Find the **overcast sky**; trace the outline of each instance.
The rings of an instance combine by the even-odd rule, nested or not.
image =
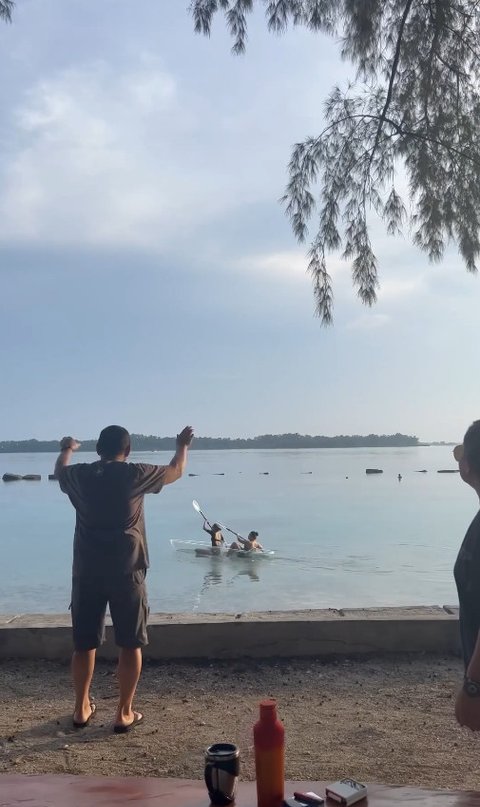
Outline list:
[[[454,252],[435,267],[405,239],[388,239],[379,227],[375,239],[382,284],[378,305],[364,309],[350,287],[348,270],[335,255],[330,260],[336,291],[334,328],[323,329],[313,315],[313,299],[303,249],[296,244],[280,205],[291,144],[321,130],[323,101],[334,82],[345,83],[351,68],[339,61],[337,43],[296,29],[280,39],[268,34],[262,18],[253,18],[247,55],[240,58],[230,55],[231,43],[219,19],[210,40],[196,36],[184,0],[18,0],[13,25],[0,27],[0,354],[1,358],[0,439],[55,438],[71,432],[81,438],[96,436],[102,426],[115,421],[136,432],[171,435],[190,422],[201,435],[247,436],[268,432],[336,433],[407,432],[425,439],[457,439],[480,413],[478,335],[480,279],[468,275]]]

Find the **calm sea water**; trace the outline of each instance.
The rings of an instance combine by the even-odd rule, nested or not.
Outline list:
[[[455,603],[457,599],[451,570],[463,535],[478,506],[474,493],[461,482],[458,474],[437,474],[439,468],[456,468],[449,446],[394,449],[346,449],[192,452],[188,471],[198,476],[186,477],[157,495],[145,497],[151,565],[148,576],[151,609],[164,612],[274,610],[326,607]],[[42,482],[0,483],[0,613],[65,612],[68,608],[74,512],[67,498],[47,476],[54,466],[55,455],[45,454],[0,455],[0,473],[42,473]],[[209,518],[225,523],[242,534],[256,528],[264,547],[277,550],[273,561],[200,558],[172,549],[170,538],[205,540],[200,516],[191,507],[193,497],[199,501]],[[171,455],[162,452],[132,455],[133,460],[166,464]],[[366,476],[366,467],[383,468],[383,475]],[[80,454],[79,461],[93,461],[94,455]]]

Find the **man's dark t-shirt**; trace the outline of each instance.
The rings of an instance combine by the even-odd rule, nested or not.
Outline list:
[[[149,568],[149,561],[145,527],[143,497],[147,493],[158,493],[163,488],[166,467],[161,466],[113,461],[104,463],[100,461],[89,464],[82,463],[64,467],[59,474],[60,489],[68,495],[76,511],[76,521],[73,558],[73,577],[109,574],[128,574],[137,570]]]
[[[457,587],[460,607],[460,626],[461,640],[465,667],[466,669],[473,654],[480,628],[480,510],[468,529],[458,555],[454,569],[454,574]]]

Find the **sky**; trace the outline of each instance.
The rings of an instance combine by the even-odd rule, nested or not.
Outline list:
[[[348,267],[335,254],[328,259],[335,290],[335,326],[325,329],[316,317],[304,246],[297,245],[279,201],[287,180],[287,166],[292,144],[321,131],[324,98],[335,83],[344,86],[353,70],[339,59],[337,42],[296,28],[281,38],[268,33],[262,15],[252,17],[247,52],[241,57],[231,55],[231,42],[220,17],[209,39],[195,35],[186,2],[175,0],[18,0],[12,25],[0,25],[0,291],[0,439],[94,437],[105,424],[119,423],[136,433],[171,435],[191,423],[199,435],[236,436],[290,432],[317,434],[408,432],[424,440],[458,440],[472,420],[480,416],[478,346],[480,278],[467,274],[453,249],[435,266],[405,238],[388,238],[379,225],[373,231],[382,282],[377,306],[363,308],[351,287]]]

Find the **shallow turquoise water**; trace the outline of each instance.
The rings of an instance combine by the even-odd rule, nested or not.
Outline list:
[[[199,476],[187,477],[145,500],[151,565],[148,576],[151,609],[155,611],[228,611],[448,603],[457,602],[451,570],[462,538],[479,505],[474,493],[461,482],[458,474],[437,474],[439,468],[456,468],[449,446],[394,449],[340,449],[192,452],[188,471]],[[42,482],[0,483],[0,613],[65,612],[69,602],[69,583],[74,515],[70,502],[46,476],[52,469],[56,455],[44,454],[0,455],[0,472],[42,473]],[[278,553],[271,562],[201,558],[172,550],[169,538],[205,540],[201,519],[190,504],[195,497],[211,519],[226,523],[245,535],[251,528],[259,531],[262,544]],[[133,460],[164,463],[170,459],[170,453],[132,455]],[[365,476],[366,467],[384,468],[383,475]],[[93,455],[76,455],[80,461],[93,461]]]

